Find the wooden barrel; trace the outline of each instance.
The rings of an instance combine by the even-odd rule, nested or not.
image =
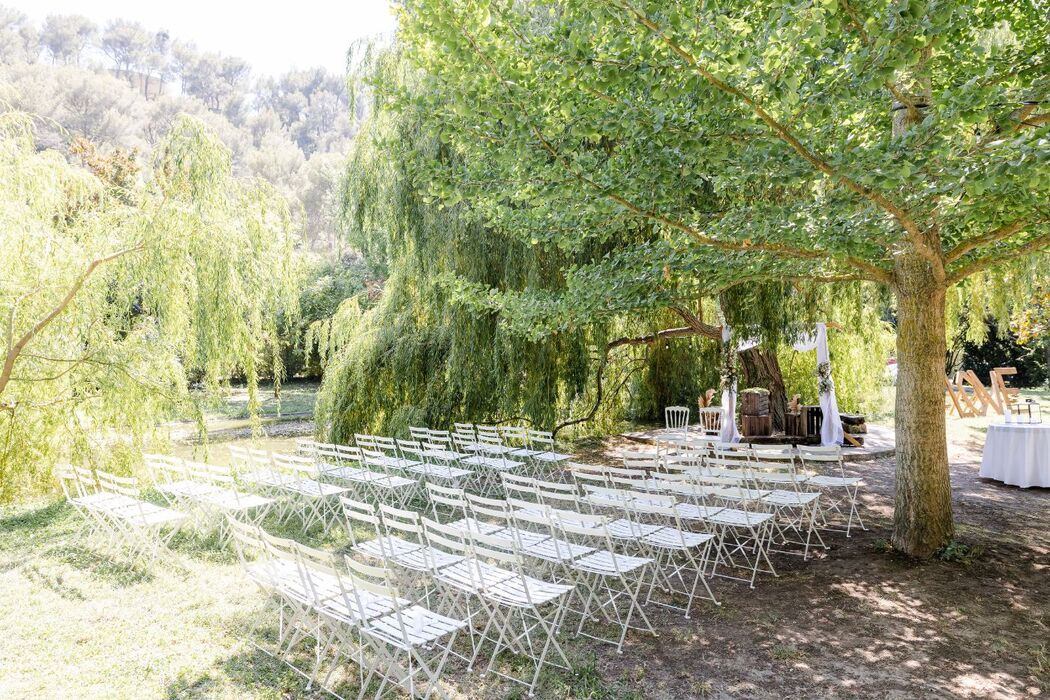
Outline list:
[[[753,392],[741,392],[741,413],[746,416],[762,416],[769,415],[770,411],[769,406],[769,394]]]

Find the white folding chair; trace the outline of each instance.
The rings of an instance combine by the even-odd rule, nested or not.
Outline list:
[[[780,452],[766,451],[755,452],[755,459],[749,463],[750,477],[755,486],[760,489],[769,489],[769,493],[761,501],[774,512],[774,524],[779,545],[797,544],[803,547],[802,556],[806,560],[814,535],[820,547],[827,548],[817,526],[821,519],[820,491],[807,490],[808,478],[797,469],[793,452],[789,450]],[[798,554],[790,550],[779,549],[783,553]]]
[[[277,484],[276,488],[287,495],[293,504],[291,510],[297,514],[302,523],[303,531],[307,533],[315,524],[320,523],[326,534],[335,520],[338,498],[349,489],[319,480],[317,464],[312,458],[273,452],[272,459],[277,470],[283,473],[293,475],[293,479]]]
[[[575,513],[569,518],[563,518],[555,511],[550,511],[554,514],[553,523],[562,538],[569,540],[583,540],[598,547],[595,552],[576,559],[569,565],[581,604],[579,609],[573,611],[581,616],[576,633],[603,642],[613,644],[620,654],[628,630],[633,629],[659,636],[641,606],[641,589],[648,584],[653,562],[651,558],[630,556],[616,553],[613,548],[612,538],[607,529],[605,516]],[[618,639],[607,639],[583,630],[588,622],[595,618],[599,614],[606,622],[621,629]],[[641,622],[643,627],[631,626],[636,616]]]
[[[833,511],[846,518],[845,534],[848,538],[855,518],[862,530],[867,530],[857,508],[859,490],[864,481],[858,477],[845,476],[841,446],[834,445],[825,447],[799,446],[799,454],[804,468],[816,472],[807,478],[807,486],[821,489],[827,496],[827,506],[823,512]],[[823,529],[831,531],[837,530],[825,522]],[[848,514],[842,513],[846,503],[850,506]]]
[[[188,517],[185,513],[151,503],[142,499],[136,478],[118,476],[96,469],[99,490],[114,497],[99,503],[102,520],[109,523],[117,541],[128,553],[133,561],[151,564],[157,557],[165,555],[168,543]],[[177,564],[175,560],[171,558],[170,563]]]

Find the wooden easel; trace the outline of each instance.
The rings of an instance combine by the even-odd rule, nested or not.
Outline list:
[[[1003,416],[1005,408],[1015,402],[1019,393],[1018,389],[1010,388],[1005,385],[1004,377],[1017,374],[1016,368],[1008,368],[995,368],[990,373],[990,393],[973,370],[960,370],[956,374],[954,383],[946,375],[944,379],[945,388],[951,403],[947,405],[949,416],[953,410],[960,417],[985,416],[991,411]],[[971,391],[965,390],[968,384]]]

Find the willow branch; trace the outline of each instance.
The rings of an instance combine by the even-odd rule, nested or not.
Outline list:
[[[935,270],[943,274],[943,263],[938,252],[928,245],[919,226],[906,210],[879,192],[863,185],[835,169],[832,165],[805,146],[798,137],[766,111],[755,99],[742,90],[721,80],[704,67],[697,58],[668,36],[663,29],[645,14],[628,3],[613,3],[635,17],[637,21],[648,29],[684,61],[695,69],[704,80],[720,91],[740,100],[781,140],[819,171],[850,190],[875,204],[891,215],[906,232],[908,239],[919,253],[933,264]],[[888,281],[889,275],[885,273],[877,279]]]
[[[706,235],[689,225],[638,205],[622,196],[603,187],[589,177],[577,171],[536,125],[530,112],[521,101],[515,98],[509,86],[495,65],[481,49],[472,33],[457,21],[457,27],[472,49],[503,89],[512,103],[524,117],[532,134],[547,153],[577,181],[635,214],[665,225],[688,235],[699,245],[737,252],[765,252],[800,259],[825,259],[831,254],[826,251],[803,249],[776,243],[755,243],[720,240]],[[848,256],[843,258],[845,263],[868,274],[873,281],[890,282],[890,273],[868,262]]]
[[[957,269],[948,276],[947,283],[954,284],[971,275],[1005,261],[1050,249],[1050,233],[1032,239],[1024,245],[1009,251],[977,259]]]
[[[20,354],[27,344],[43,330],[56,318],[63,313],[89,278],[97,268],[104,264],[129,254],[143,249],[144,244],[140,244],[123,249],[107,256],[93,260],[75,281],[63,298],[45,317],[41,319],[12,345],[8,347],[2,370],[0,370],[0,395],[2,395],[10,380],[14,365]]]

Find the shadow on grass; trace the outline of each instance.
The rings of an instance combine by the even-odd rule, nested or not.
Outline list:
[[[42,555],[81,570],[118,588],[152,582],[155,577],[153,572],[136,563],[121,561],[107,554],[70,543],[66,543],[43,551]]]
[[[205,532],[184,529],[175,534],[169,542],[169,548],[173,553],[207,563],[216,564],[235,564],[237,560],[233,544],[229,541],[224,544],[220,542],[219,533],[215,529]]]
[[[45,506],[0,518],[0,533],[11,532],[22,530],[40,530],[50,527],[70,510],[65,500],[57,500]]]
[[[44,572],[35,563],[22,569],[23,575],[32,582],[55,593],[65,599],[75,601],[83,601],[87,598],[80,589],[65,583],[61,575]]]

